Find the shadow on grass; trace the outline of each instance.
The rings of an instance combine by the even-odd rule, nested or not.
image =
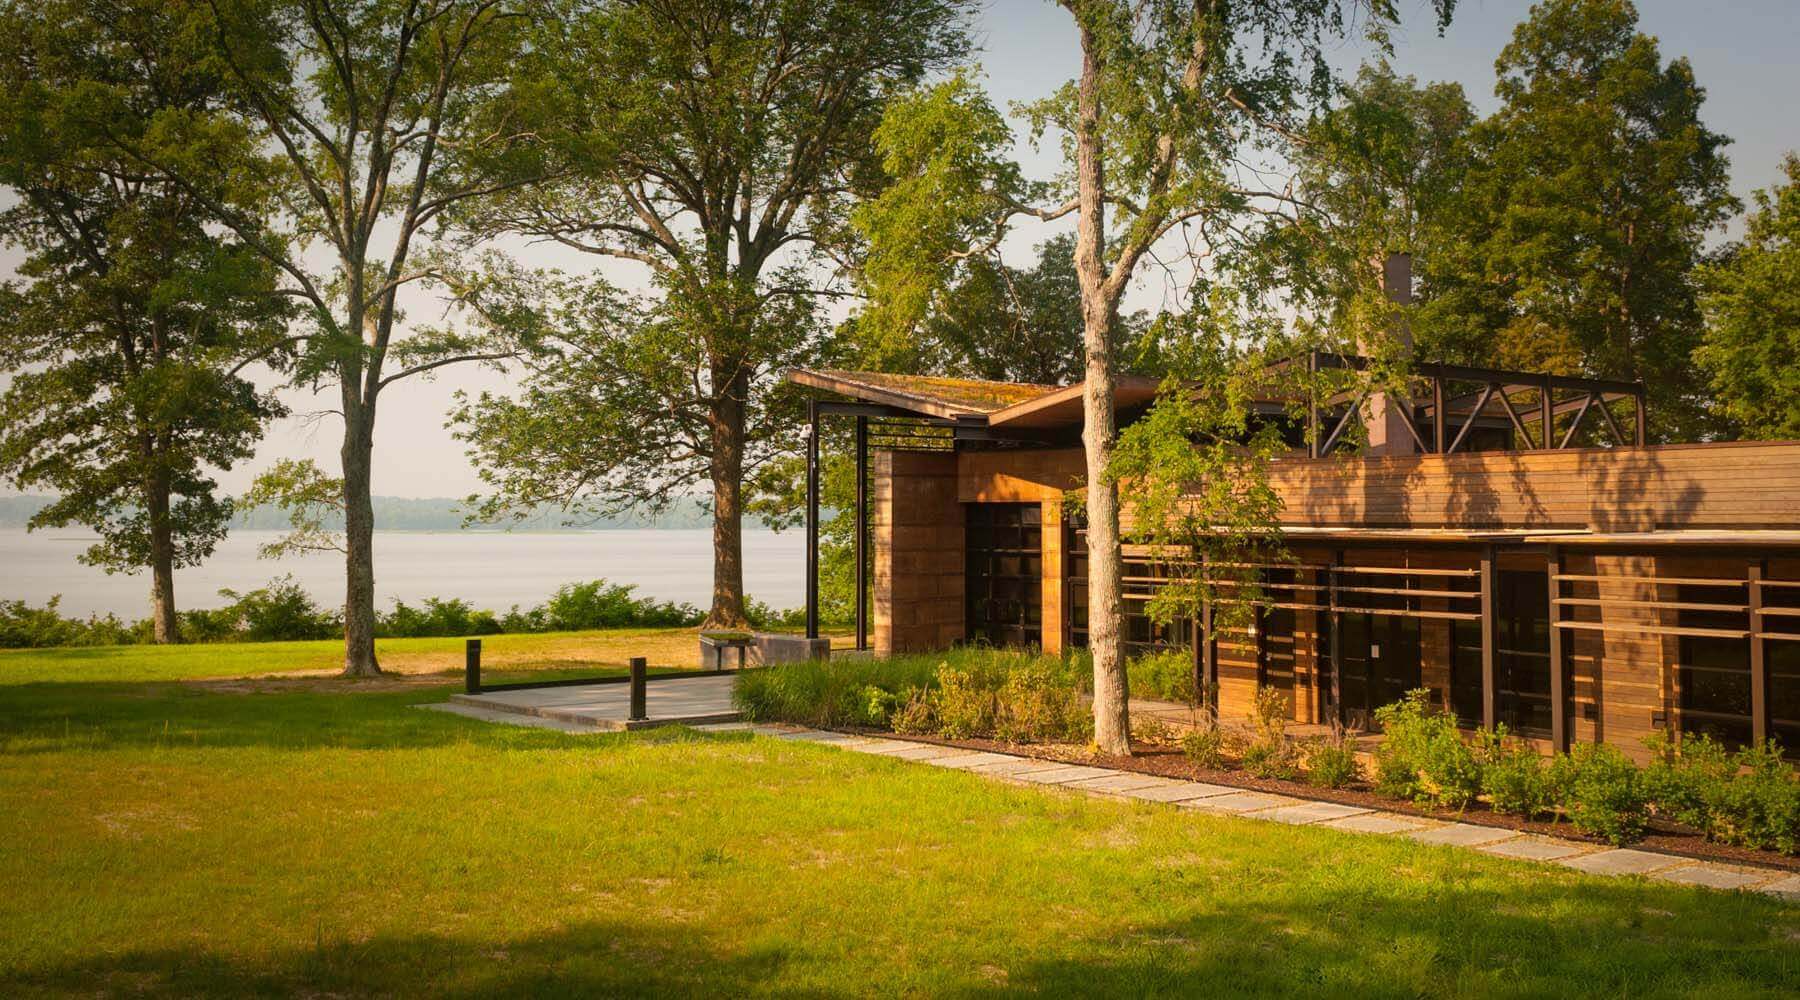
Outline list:
[[[1236,895],[1213,893],[1177,897],[1168,921],[1095,926],[1091,921],[1047,919],[1024,937],[990,933],[969,915],[946,913],[905,885],[878,903],[845,904],[834,934],[822,937],[804,917],[780,929],[761,926],[748,948],[727,923],[705,929],[639,916],[578,923],[554,933],[515,939],[498,929],[491,936],[377,935],[365,941],[236,955],[195,948],[126,950],[45,968],[0,972],[0,991],[8,995],[128,992],[156,996],[231,995],[747,995],[813,996],[880,993],[969,996],[1019,993],[1064,996],[1349,996],[1788,995],[1798,969],[1792,926],[1768,900],[1622,883],[1484,882],[1507,890],[1460,886],[1422,895],[1416,882],[1397,878],[1354,890],[1291,879]],[[904,948],[887,932],[890,918],[906,925]]]
[[[352,749],[420,749],[458,743],[517,749],[552,748],[603,748],[622,745],[625,734],[579,734],[489,723],[416,707],[442,701],[459,688],[448,685],[417,685],[398,690],[359,690],[352,684],[339,689],[258,690],[247,693],[221,691],[186,682],[148,683],[45,683],[0,687],[0,753],[13,755],[138,747],[203,748],[257,747],[300,750],[328,747]],[[652,730],[642,738],[742,739],[741,734],[705,734],[686,729]]]
[[[461,938],[427,934],[408,936],[377,935],[365,941],[325,943],[302,951],[274,950],[251,958],[186,948],[130,951],[43,970],[0,974],[0,992],[8,996],[128,993],[143,996],[291,996],[295,995],[481,997],[509,995],[694,995],[719,988],[740,996],[779,974],[786,959],[781,951],[763,950],[741,955],[724,954],[687,928],[638,920],[585,922],[557,933],[518,940]]]

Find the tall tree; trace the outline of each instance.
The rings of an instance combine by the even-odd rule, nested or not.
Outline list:
[[[1725,415],[1739,425],[1748,437],[1800,439],[1800,156],[1790,153],[1781,165],[1786,180],[1754,195],[1754,209],[1746,216],[1744,239],[1701,270],[1702,306],[1706,319],[1705,339],[1695,356],[1710,375],[1712,388]]]
[[[1471,360],[1572,374],[1644,380],[1650,396],[1652,433],[1659,437],[1694,436],[1716,428],[1689,367],[1702,330],[1694,271],[1703,258],[1705,238],[1737,208],[1728,191],[1728,162],[1722,151],[1728,140],[1706,128],[1699,115],[1704,96],[1686,59],[1662,60],[1656,39],[1638,30],[1636,9],[1626,0],[1543,0],[1517,29],[1497,61],[1499,110],[1476,128],[1477,164],[1469,176],[1462,201],[1474,250],[1469,268],[1496,285],[1508,308],[1505,323]]]
[[[1065,386],[1081,380],[1083,325],[1079,284],[1073,264],[1074,234],[1055,235],[1036,247],[1036,261],[1031,267],[1016,267],[1002,260],[997,252],[971,259],[954,284],[944,290],[912,339],[910,356],[875,359],[877,366],[994,380]],[[1150,322],[1142,311],[1120,315],[1123,367],[1134,372],[1153,371],[1157,363],[1156,345],[1148,336]]]
[[[744,623],[741,538],[747,486],[780,450],[792,447],[779,428],[797,424],[796,413],[770,409],[774,370],[819,353],[824,336],[813,315],[849,205],[877,180],[868,139],[888,98],[966,53],[968,0],[632,0],[547,3],[527,66],[542,110],[537,129],[554,152],[557,182],[517,193],[494,212],[489,223],[638,267],[646,293],[631,298],[599,283],[572,290],[560,362],[537,368],[519,397],[473,399],[458,418],[475,455],[508,500],[606,508],[661,503],[695,483],[709,486],[714,527],[714,586],[708,624],[733,627]]]
[[[904,179],[862,218],[878,245],[868,272],[878,299],[902,323],[930,297],[920,293],[953,272],[972,246],[998,245],[1012,219],[1077,217],[1073,262],[1080,290],[1084,351],[1084,435],[1089,543],[1089,640],[1094,659],[1096,743],[1108,753],[1129,751],[1128,691],[1121,641],[1119,500],[1112,462],[1116,425],[1113,398],[1119,305],[1144,260],[1167,239],[1200,270],[1228,273],[1233,252],[1254,247],[1266,262],[1266,232],[1307,211],[1290,186],[1266,183],[1257,167],[1301,136],[1303,111],[1328,99],[1334,79],[1324,54],[1356,24],[1379,45],[1398,16],[1392,3],[1333,0],[1222,2],[1218,0],[1063,0],[1077,28],[1080,68],[1076,79],[1027,111],[1039,135],[1053,128],[1061,137],[1067,173],[1051,185],[1027,185],[999,155],[1011,139],[1004,122],[967,79],[959,78],[898,107],[883,127],[888,170]],[[1433,0],[1440,19],[1448,18],[1453,0]],[[1268,271],[1258,263],[1242,274],[1252,282]]]
[[[31,527],[89,526],[101,537],[81,558],[110,572],[150,570],[153,632],[158,643],[179,640],[173,571],[206,559],[226,530],[232,509],[210,474],[250,457],[265,425],[282,407],[239,373],[254,360],[281,361],[286,341],[273,270],[242,243],[208,231],[204,195],[147,173],[106,139],[108,133],[142,137],[163,116],[213,114],[225,90],[192,9],[155,0],[125,0],[107,5],[51,0],[0,5],[0,180],[15,200],[0,216],[0,240],[25,253],[18,280],[0,285],[0,350],[13,377],[0,399],[0,469],[21,487],[45,486],[60,495],[30,519]],[[223,133],[195,152],[221,164],[244,163],[252,151],[240,136]]]
[[[168,115],[145,137],[117,136],[120,147],[204,205],[211,216],[281,272],[281,294],[299,304],[304,342],[295,377],[300,384],[333,389],[343,426],[341,448],[346,576],[344,673],[376,675],[372,489],[375,426],[380,396],[392,384],[460,362],[496,362],[509,356],[532,315],[514,295],[527,279],[503,265],[465,259],[438,231],[453,209],[536,179],[535,156],[509,82],[526,20],[517,3],[501,0],[207,0],[211,56],[228,85],[232,116],[226,121]],[[261,169],[225,174],[202,153],[205,135],[243,128],[270,154]],[[403,322],[401,295],[414,288],[440,292],[460,309],[461,320],[434,327]]]

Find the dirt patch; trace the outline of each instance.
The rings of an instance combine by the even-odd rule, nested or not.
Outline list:
[[[391,692],[441,686],[461,679],[460,673],[443,672],[432,674],[389,674],[374,678],[346,678],[336,673],[306,672],[249,678],[185,681],[184,685],[212,693],[233,694]]]
[[[1213,771],[1196,767],[1177,747],[1151,746],[1125,757],[1091,753],[1087,747],[1068,744],[1015,744],[992,740],[951,740],[926,736],[903,736],[881,731],[870,735],[929,744],[998,752],[1273,793],[1317,801],[1337,803],[1438,820],[1499,828],[1598,846],[1610,846],[1602,840],[1578,833],[1566,822],[1531,821],[1518,816],[1495,812],[1480,802],[1459,813],[1377,795],[1365,784],[1339,789],[1323,789],[1299,782],[1257,778],[1241,771]],[[1646,837],[1631,846],[1702,860],[1800,872],[1800,857],[1713,843],[1697,833],[1654,819]]]

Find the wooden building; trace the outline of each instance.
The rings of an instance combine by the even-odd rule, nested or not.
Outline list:
[[[1313,410],[1311,442],[1273,465],[1291,561],[1260,567],[1263,596],[1244,630],[1211,629],[1209,613],[1196,622],[1159,625],[1142,613],[1158,577],[1145,550],[1126,545],[1126,639],[1132,648],[1188,647],[1223,717],[1242,717],[1259,685],[1279,689],[1297,721],[1368,726],[1373,709],[1423,686],[1471,726],[1500,724],[1550,746],[1603,740],[1641,757],[1643,737],[1657,729],[1712,733],[1732,744],[1772,737],[1800,749],[1800,441],[1644,445],[1642,388],[1636,384],[1426,365],[1414,399],[1341,399]],[[1067,650],[1086,641],[1085,535],[1065,514],[1065,495],[1080,488],[1081,388],[794,369],[788,379],[814,391],[808,607],[816,607],[817,453],[823,420],[851,420],[859,469],[859,565],[873,570],[872,646],[879,653],[936,649],[968,641]],[[1154,381],[1124,378],[1116,391],[1122,424],[1153,402]],[[1401,416],[1369,429],[1365,448],[1342,449],[1345,427],[1382,410]],[[858,638],[867,642],[870,617],[858,601]],[[1356,364],[1358,360],[1315,355],[1308,364]]]

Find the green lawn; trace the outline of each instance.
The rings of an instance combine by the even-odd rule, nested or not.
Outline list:
[[[675,732],[626,737],[582,737],[477,723],[411,706],[448,695],[447,685],[387,691],[325,682],[248,694],[174,682],[52,681],[0,687],[0,994],[601,994],[651,992],[738,994],[1350,994],[1380,996],[1786,996],[1800,979],[1800,909],[1765,898],[1587,876],[1411,842],[1241,821],[994,783],[973,776],[798,743]],[[156,672],[119,655],[109,670]]]
[[[88,647],[0,651],[0,685],[24,684],[42,680],[141,681],[248,677],[287,673],[336,671],[343,666],[342,639],[320,641]],[[698,664],[698,641],[694,629],[621,629],[600,631],[483,636],[483,662],[502,669],[572,669],[591,663],[622,666],[630,656],[647,656],[653,665],[694,666]],[[412,674],[463,670],[465,638],[444,637],[377,639],[377,656],[387,669]]]

